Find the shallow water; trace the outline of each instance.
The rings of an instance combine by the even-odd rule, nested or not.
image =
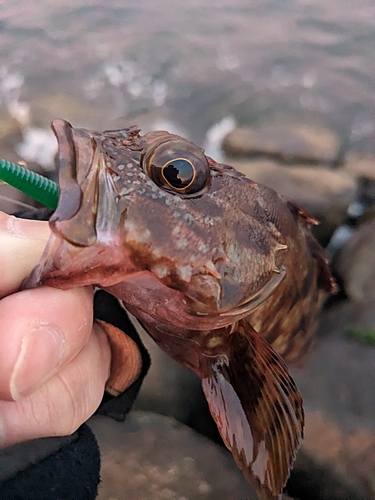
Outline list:
[[[0,7],[0,104],[25,121],[45,128],[57,114],[79,125],[106,128],[125,125],[135,121],[146,127],[164,126],[169,123],[202,145],[207,129],[229,115],[240,122],[251,123],[289,118],[332,126],[338,132],[347,147],[375,151],[375,4],[373,0],[208,0],[174,1],[156,0],[134,1],[42,0],[38,2],[3,0]]]

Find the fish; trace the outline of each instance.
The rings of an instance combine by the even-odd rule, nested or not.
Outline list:
[[[57,208],[49,220],[51,235],[41,259],[29,278],[28,287],[44,285],[65,289],[76,286],[95,285],[116,296],[164,351],[199,377],[211,413],[225,445],[231,452],[236,463],[261,500],[280,499],[303,435],[304,417],[302,397],[289,372],[287,363],[300,363],[311,348],[317,314],[324,300],[333,290],[334,284],[324,252],[311,233],[311,226],[317,222],[302,206],[269,188],[251,180],[228,165],[216,162],[190,141],[166,131],[154,131],[143,134],[137,126],[101,132],[74,127],[65,120],[57,119],[51,124],[58,142],[57,164],[60,195]]]

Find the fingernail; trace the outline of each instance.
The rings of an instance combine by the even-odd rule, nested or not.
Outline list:
[[[30,394],[53,374],[58,366],[63,354],[65,341],[61,332],[55,325],[42,325],[34,330],[24,337],[21,344],[20,352],[10,379],[10,392],[13,399],[17,400]]]

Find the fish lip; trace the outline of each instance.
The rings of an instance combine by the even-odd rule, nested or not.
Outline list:
[[[79,154],[77,158],[76,143],[78,139],[78,149],[84,147],[84,152],[89,154],[89,161],[90,167],[87,173],[87,177],[92,177],[92,169],[94,157],[92,155],[92,141],[90,141],[90,132],[87,132],[87,136],[81,137],[75,137],[75,130],[71,124],[65,120],[57,119],[52,122],[52,129],[56,137],[58,144],[58,174],[60,190],[59,202],[57,208],[50,218],[49,223],[51,231],[74,245],[82,246],[86,246],[94,244],[96,240],[95,222],[96,216],[96,203],[93,203],[96,197],[95,182],[91,182],[91,189],[89,192],[89,201],[87,198],[87,187],[85,194],[78,182],[78,171],[82,162]],[[86,221],[79,227],[79,231],[72,231],[72,227],[77,227],[77,218],[83,219],[80,215],[84,201],[86,206],[88,206],[88,202],[92,204],[95,210],[86,211]]]
[[[52,121],[51,128],[57,140],[58,146],[58,151],[57,155],[60,191],[59,199],[57,208],[49,220],[52,222],[71,219],[78,211],[81,205],[82,199],[82,192],[77,181],[76,172],[76,154],[73,135],[73,127],[68,121],[61,119],[56,119]]]
[[[100,134],[84,129],[74,129],[70,123],[61,119],[52,121],[52,128],[55,134],[59,145],[58,160],[58,172],[60,191],[58,207],[49,220],[51,231],[75,246],[85,247],[94,245],[101,237],[110,231],[119,220],[119,209],[116,203],[118,193],[107,167],[106,154],[101,145]]]

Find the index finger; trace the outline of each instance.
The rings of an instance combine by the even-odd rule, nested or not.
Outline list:
[[[48,222],[20,219],[0,212],[0,268],[1,272],[0,287],[0,298],[19,290],[23,281],[30,273],[33,268],[38,262],[45,247],[50,233]]]

